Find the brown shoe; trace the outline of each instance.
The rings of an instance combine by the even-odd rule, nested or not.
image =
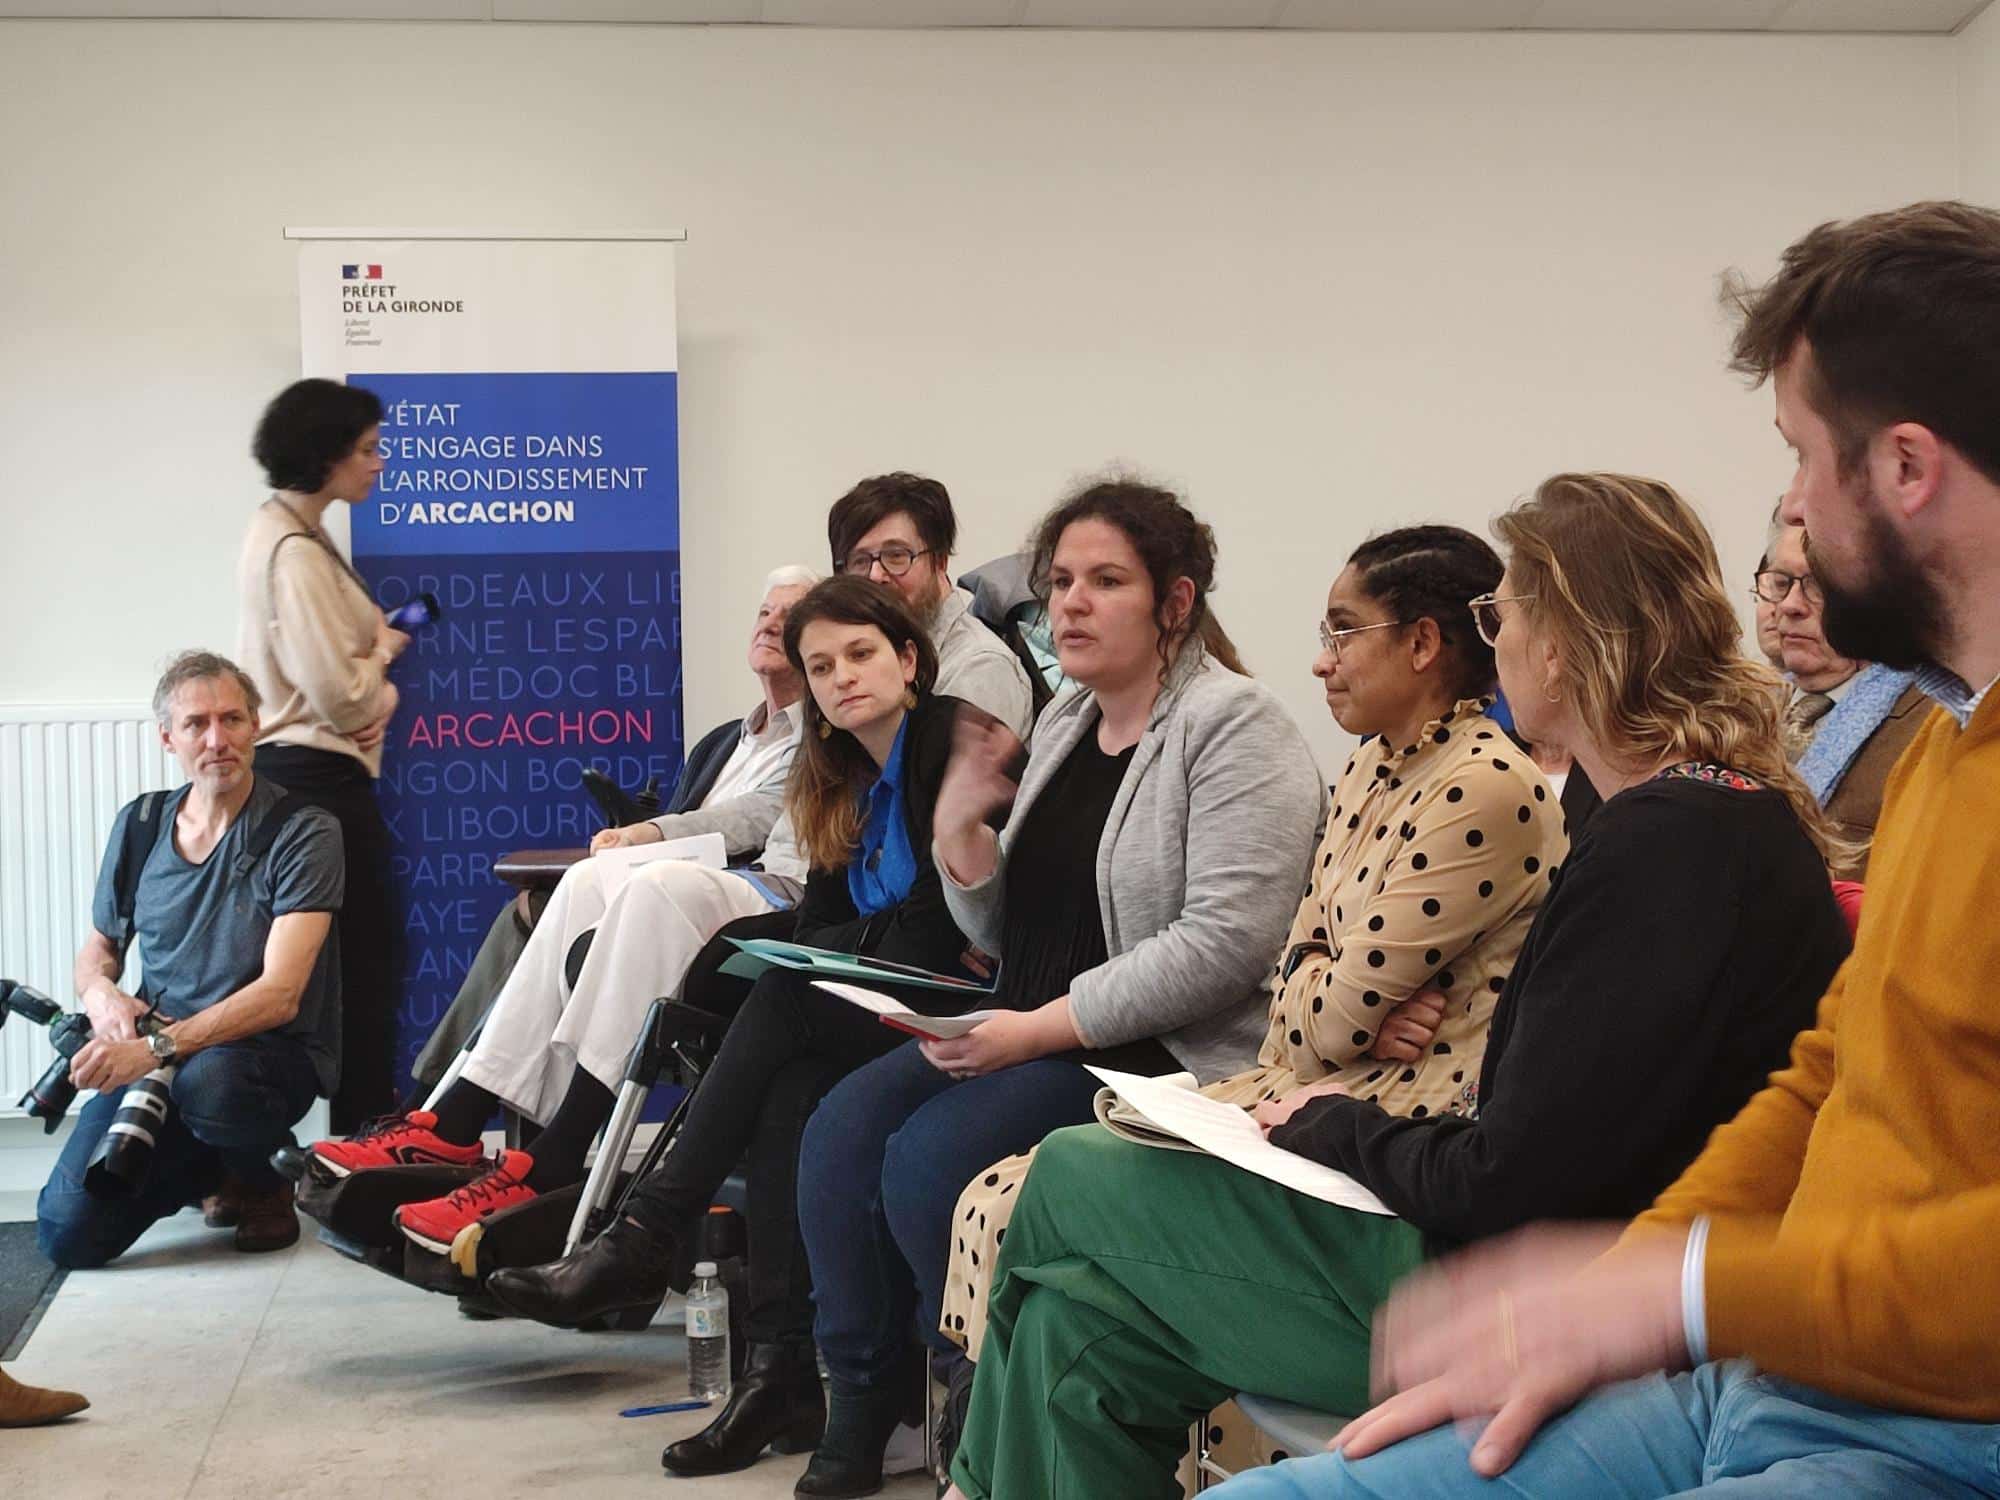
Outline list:
[[[259,1253],[285,1249],[299,1239],[299,1224],[293,1207],[294,1186],[284,1182],[279,1188],[267,1193],[245,1190],[241,1202],[241,1217],[236,1227],[235,1244],[237,1251]]]
[[[21,1384],[0,1368],[0,1428],[44,1425],[58,1421],[87,1409],[90,1403],[82,1395],[72,1392],[40,1388]]]
[[[232,1175],[226,1178],[216,1192],[203,1198],[200,1203],[205,1227],[217,1230],[235,1228],[242,1218],[245,1189],[241,1181]]]

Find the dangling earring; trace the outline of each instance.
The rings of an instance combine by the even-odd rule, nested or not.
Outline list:
[[[830,738],[832,727],[829,721],[823,718],[819,721],[818,736],[822,741]]]
[[[1560,691],[1550,691],[1549,686],[1545,684],[1543,689],[1545,698],[1549,703],[1558,703],[1562,701],[1561,695]]]
[[[914,710],[918,702],[917,696],[912,688],[906,686],[901,702],[905,711]]]

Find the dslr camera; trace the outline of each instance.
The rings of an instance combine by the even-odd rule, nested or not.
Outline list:
[[[84,1186],[96,1197],[125,1197],[139,1186],[149,1169],[159,1130],[171,1106],[170,1085],[175,1070],[171,1064],[154,1070],[127,1088],[116,1115],[86,1169]],[[79,1091],[70,1074],[71,1060],[94,1035],[87,1015],[66,1011],[32,986],[0,978],[0,1027],[11,1014],[45,1028],[57,1056],[19,1102],[30,1117],[42,1120],[45,1134],[53,1134]],[[157,1029],[160,1024],[148,1015],[137,1023],[141,1035]]]
[[[69,1075],[70,1060],[91,1039],[92,1028],[86,1015],[63,1011],[54,1001],[31,986],[0,978],[0,1027],[12,1014],[29,1023],[47,1028],[48,1040],[58,1056],[18,1103],[31,1117],[43,1121],[45,1133],[53,1133],[78,1092]]]

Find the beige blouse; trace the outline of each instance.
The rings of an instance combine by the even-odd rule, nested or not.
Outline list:
[[[353,756],[374,776],[380,773],[381,749],[363,752],[349,735],[381,718],[388,669],[372,654],[381,613],[366,589],[331,550],[313,537],[297,537],[301,521],[274,500],[256,510],[247,532],[238,565],[240,613],[237,662],[255,681],[263,700],[259,742],[297,745]]]
[[[1475,1113],[1480,1063],[1495,1002],[1568,845],[1564,816],[1542,773],[1484,712],[1488,700],[1467,699],[1427,726],[1414,745],[1390,746],[1373,739],[1359,749],[1334,789],[1335,803],[1314,861],[1311,881],[1273,975],[1269,1028],[1255,1068],[1206,1087],[1204,1094],[1246,1106],[1324,1079],[1335,1078],[1352,1094],[1407,1116]],[[1413,1064],[1375,1062],[1368,1054],[1380,1024],[1393,1007],[1428,986],[1443,991],[1448,1001],[1444,1020],[1424,1058]]]

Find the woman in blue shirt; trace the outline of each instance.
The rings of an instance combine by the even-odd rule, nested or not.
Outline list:
[[[678,1246],[695,1228],[727,1176],[749,1152],[748,1368],[723,1413],[693,1445],[683,1472],[716,1472],[748,1465],[773,1441],[790,1452],[813,1447],[824,1416],[813,1349],[810,1283],[795,1217],[798,1146],[805,1122],[826,1090],[852,1069],[895,1048],[905,1037],[862,1010],[815,989],[797,972],[772,969],[756,980],[698,1091],[672,1151],[630,1197],[624,1218],[574,1255],[541,1267],[496,1272],[487,1282],[494,1299],[521,1315],[566,1327],[618,1309],[657,1306]],[[930,821],[950,750],[958,700],[933,694],[937,658],[925,631],[894,593],[856,574],[821,582],[792,607],[784,638],[787,654],[808,683],[801,745],[787,790],[787,809],[812,867],[798,912],[797,942],[962,976],[967,944],[948,912],[930,851]]]

